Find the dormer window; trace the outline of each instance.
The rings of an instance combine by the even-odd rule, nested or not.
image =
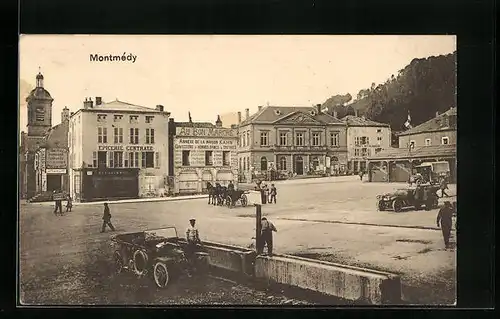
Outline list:
[[[147,123],[151,123],[153,122],[154,116],[146,116],[145,118],[145,122]]]
[[[275,110],[275,114],[277,115],[281,115],[281,111],[279,110]]]
[[[130,116],[129,118],[129,122],[132,124],[137,124],[138,122],[138,116]]]
[[[100,122],[105,122],[107,117],[107,115],[105,114],[98,114],[97,117],[97,121]]]
[[[122,120],[123,116],[124,115],[114,115],[114,122],[118,122]]]
[[[313,117],[314,116],[316,115],[316,112],[313,110],[311,110],[310,113]]]

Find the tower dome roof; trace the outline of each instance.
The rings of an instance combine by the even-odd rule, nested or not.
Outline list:
[[[49,99],[53,100],[50,94],[47,90],[42,87],[37,87],[31,91],[26,99],[26,101],[33,99]]]
[[[42,74],[40,73],[42,72],[39,72],[36,77],[37,80],[42,79],[43,81],[44,78]]]

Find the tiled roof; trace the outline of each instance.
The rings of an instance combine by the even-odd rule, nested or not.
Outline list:
[[[411,150],[411,151],[407,148],[392,148],[384,149],[378,153],[368,158],[371,160],[394,159],[399,159],[420,158],[429,157],[452,156],[456,156],[456,145],[435,145],[433,146],[427,146],[417,147]]]
[[[452,116],[456,118],[457,114],[456,107],[455,107],[421,124],[408,130],[402,132],[397,135],[402,136],[422,133],[425,132],[441,131],[452,130],[457,130],[456,121],[450,122],[447,118]]]
[[[215,125],[209,122],[175,122],[175,125],[178,127],[187,127],[204,128],[212,128],[216,127]]]
[[[267,124],[271,124],[275,122],[288,116],[293,113],[299,112],[311,117],[325,124],[344,124],[343,122],[328,114],[323,112],[318,114],[316,113],[312,116],[311,111],[316,111],[316,107],[296,107],[274,106],[265,106],[259,111],[248,118],[242,121],[241,125],[245,125],[251,123]]]
[[[357,117],[352,115],[348,115],[341,119],[343,121],[348,125],[351,126],[357,126],[376,127],[390,127],[390,125],[373,121],[362,117]]]
[[[53,127],[48,131],[46,135],[45,146],[51,148],[57,147],[64,148],[68,148],[68,141],[69,121],[64,122],[59,124]]]
[[[120,102],[117,98],[115,101],[99,104],[101,105],[95,105],[91,108],[85,110],[93,110],[97,111],[101,110],[114,111],[129,111],[152,112],[157,112],[157,110],[155,109],[137,105],[121,101]]]

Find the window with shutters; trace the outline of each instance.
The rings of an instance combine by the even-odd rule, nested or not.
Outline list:
[[[312,133],[312,146],[319,146],[320,144],[320,134],[316,132],[314,133]]]
[[[335,147],[339,146],[339,133],[337,132],[331,132],[330,135],[330,145]]]
[[[98,127],[98,143],[102,143],[103,144],[107,143],[107,128],[105,127]]]
[[[146,128],[146,144],[154,144],[154,135],[155,131],[154,129]]]
[[[119,128],[115,127],[114,130],[114,142],[115,144],[119,144],[123,143],[123,128]]]
[[[298,146],[303,146],[304,144],[304,137],[303,133],[296,133],[296,141],[295,145]]]
[[[287,144],[287,132],[280,132],[280,134],[279,145],[284,146],[288,145]]]
[[[129,143],[132,144],[139,144],[139,129],[137,128],[130,128],[129,135]]]

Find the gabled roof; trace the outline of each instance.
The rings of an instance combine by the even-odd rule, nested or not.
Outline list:
[[[295,111],[273,122],[275,124],[295,124],[318,125],[324,125],[324,123],[314,118],[314,116],[309,113],[307,113],[299,111]]]
[[[390,127],[390,125],[389,124],[381,123],[370,120],[363,117],[357,117],[352,115],[348,115],[341,119],[344,122],[349,126],[353,126],[374,127]]]
[[[50,148],[68,148],[68,142],[69,122],[65,121],[51,128],[47,133],[45,137],[45,147]]]
[[[427,158],[425,157],[433,158],[443,156],[456,156],[456,145],[435,145],[429,146],[416,147],[410,151],[408,148],[391,148],[383,149],[378,153],[368,158],[371,160],[393,160],[398,159],[421,158]]]
[[[455,121],[449,121],[449,117],[454,117],[456,118],[457,114],[456,107],[455,107],[419,125],[408,130],[402,132],[397,135],[402,136],[416,134],[427,132],[443,131],[452,130],[457,130],[457,123],[455,119]]]
[[[128,111],[151,112],[159,112],[155,109],[154,109],[121,101],[120,102],[117,98],[116,100],[98,105],[94,105],[92,108],[86,109],[84,110],[107,111],[121,111],[125,112]]]
[[[302,113],[304,117],[308,117],[320,122],[323,124],[344,124],[343,122],[326,113],[322,112],[318,114],[315,107],[296,107],[274,106],[265,106],[259,111],[243,121],[240,125],[244,125],[252,123],[259,124],[276,124],[281,120],[286,118],[292,114]]]

